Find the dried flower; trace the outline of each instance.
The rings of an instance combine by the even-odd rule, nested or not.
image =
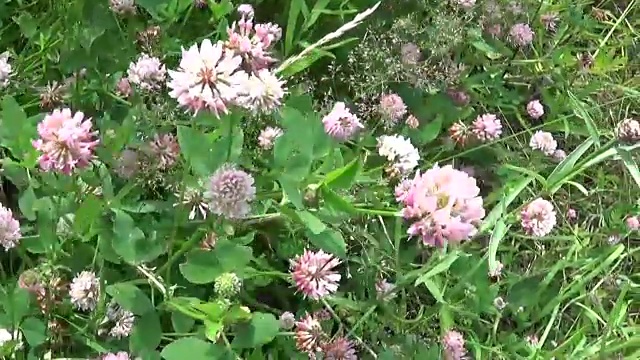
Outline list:
[[[170,81],[166,84],[171,90],[169,95],[177,100],[180,105],[196,113],[203,109],[207,109],[219,117],[220,113],[228,113],[227,107],[237,96],[242,84],[246,81],[247,73],[238,70],[242,61],[242,57],[234,55],[232,51],[225,50],[223,42],[217,42],[214,46],[209,39],[204,39],[199,47],[195,44],[187,50],[182,49],[182,57],[178,71],[169,70]]]
[[[241,279],[234,273],[227,272],[222,274],[217,277],[214,282],[214,291],[221,297],[229,299],[235,297],[239,293],[241,289],[242,283]]]
[[[534,33],[531,29],[529,25],[525,23],[517,23],[511,27],[509,34],[511,39],[512,43],[518,46],[523,47],[530,45],[534,37]]]
[[[112,337],[119,339],[127,337],[131,335],[135,321],[135,315],[131,312],[120,307],[115,303],[113,302],[108,305],[107,311],[107,316],[108,320],[114,323],[108,334]]]
[[[317,310],[312,313],[313,317],[320,321],[327,321],[332,319],[331,311],[330,313],[326,308],[322,308]]]
[[[57,171],[69,176],[76,168],[80,169],[88,166],[93,156],[93,150],[99,141],[91,139],[98,134],[91,131],[92,124],[90,119],[84,120],[84,115],[81,111],[73,114],[70,109],[57,110],[45,116],[44,120],[38,124],[37,128],[40,139],[32,141],[33,146],[43,154],[37,159],[41,169],[45,171]]]
[[[101,289],[99,280],[93,272],[87,271],[83,271],[76,275],[70,285],[70,289],[69,294],[74,307],[83,311],[94,311],[100,296]]]
[[[146,54],[141,54],[137,61],[130,63],[127,74],[129,82],[135,84],[141,88],[150,91],[159,89],[166,78],[166,68],[157,57],[151,57]]]
[[[240,83],[237,97],[235,101],[236,104],[256,114],[260,112],[265,113],[269,113],[281,105],[281,101],[285,94],[284,83],[271,71],[267,69],[260,69]]]
[[[405,122],[409,128],[414,129],[418,128],[420,124],[418,119],[413,115],[410,115],[406,120]]]
[[[450,127],[449,132],[450,137],[457,145],[464,146],[467,142],[469,140],[470,130],[462,121],[457,121]]]
[[[387,301],[395,297],[395,293],[392,292],[396,289],[396,285],[388,282],[386,279],[381,279],[376,282],[375,287],[377,295],[377,299]]]
[[[556,162],[562,162],[566,157],[567,156],[564,150],[560,149],[557,149],[552,155],[552,159]]]
[[[633,231],[640,230],[640,218],[637,216],[628,216],[625,221],[627,228],[629,231]]]
[[[32,269],[28,269],[21,273],[18,279],[18,286],[21,288],[26,290],[31,293],[38,298],[44,297],[46,292],[41,276],[38,272]]]
[[[542,14],[540,17],[540,21],[548,32],[554,32],[557,30],[558,14],[556,13],[551,12],[551,13]]]
[[[481,141],[484,142],[495,140],[499,138],[502,133],[502,126],[501,122],[496,115],[488,113],[477,117],[472,126],[472,131],[476,138]]]
[[[485,31],[494,38],[500,38],[502,35],[502,25],[497,23],[495,24],[489,24],[485,25]]]
[[[194,0],[194,6],[197,8],[201,9],[205,9],[208,5],[207,0]]]
[[[607,243],[612,246],[617,244],[620,242],[621,238],[622,237],[618,234],[613,234],[607,237]]]
[[[380,112],[384,119],[387,124],[396,124],[407,112],[407,108],[403,101],[401,97],[394,93],[388,94],[382,96],[379,104]]]
[[[136,13],[136,8],[134,0],[109,0],[110,5],[110,9],[114,12],[121,15],[132,15]]]
[[[496,261],[493,267],[491,265],[491,261],[489,264],[489,270],[488,274],[490,278],[498,278],[502,275],[502,271],[504,267],[504,266],[500,261]]]
[[[468,105],[470,101],[470,97],[466,92],[462,90],[448,89],[447,94],[454,103],[455,105],[460,107]]]
[[[101,359],[102,360],[130,360],[128,353],[124,352],[120,352],[116,353],[109,353],[104,355]]]
[[[295,325],[295,316],[292,312],[286,311],[280,315],[279,320],[280,324],[280,328],[284,330],[288,330],[292,329]]]
[[[200,249],[209,251],[214,249],[217,242],[217,238],[218,238],[217,234],[214,232],[209,232],[202,240],[200,243]]]
[[[258,137],[258,145],[264,150],[269,150],[273,148],[276,139],[282,135],[283,133],[282,129],[275,127],[268,126],[261,131]]]
[[[140,46],[147,51],[150,51],[153,47],[158,41],[160,37],[161,33],[161,29],[158,25],[153,25],[141,31],[137,34],[137,41]]]
[[[533,135],[530,140],[529,146],[534,150],[539,150],[548,156],[552,156],[556,150],[557,146],[557,142],[556,141],[551,133],[538,130]]]
[[[299,321],[295,322],[295,333],[296,347],[299,351],[308,353],[311,357],[317,352],[322,351],[321,343],[325,335],[319,321],[308,314]]]
[[[139,172],[141,165],[138,152],[130,149],[125,149],[118,158],[116,162],[115,170],[117,174],[121,177],[125,179],[131,179]]]
[[[322,120],[324,127],[326,133],[332,137],[339,141],[346,141],[353,137],[359,130],[364,128],[364,126],[356,116],[352,114],[343,102],[336,102],[331,112],[325,116]]]
[[[406,43],[401,47],[402,63],[409,65],[415,65],[422,60],[422,54],[420,48],[416,44],[412,43]]]
[[[584,72],[589,70],[593,64],[594,60],[593,56],[587,52],[576,55],[577,56],[580,70]]]
[[[209,201],[209,208],[212,213],[232,219],[245,217],[250,211],[250,207],[249,203],[255,199],[256,191],[254,184],[254,179],[250,174],[238,169],[232,165],[227,164],[220,167],[209,179],[209,185],[204,197]]]
[[[330,342],[323,345],[324,359],[329,360],[357,360],[358,358],[355,350],[353,344],[353,342],[344,337],[338,337]]]
[[[616,130],[616,135],[619,140],[625,142],[630,142],[632,143],[640,141],[640,122],[634,119],[628,118],[618,123]]]
[[[530,335],[526,335],[525,339],[529,345],[533,347],[537,347],[539,343],[539,341],[538,337],[534,334]]]
[[[40,104],[41,108],[46,109],[50,109],[60,105],[63,101],[64,97],[66,96],[67,86],[66,86],[55,81],[54,82],[50,82],[44,87],[40,89]]]
[[[7,208],[0,204],[0,244],[5,250],[5,251],[13,248],[17,246],[22,236],[20,229],[20,223],[15,219],[11,210]]]
[[[9,80],[12,74],[12,67],[9,61],[9,55],[7,52],[0,54],[0,89],[7,87],[9,84]]]
[[[116,85],[116,93],[123,97],[123,98],[127,98],[131,96],[133,93],[133,89],[130,83],[128,78],[124,77],[120,79]]]
[[[313,252],[306,249],[303,254],[290,261],[291,274],[297,288],[304,296],[317,300],[333,293],[337,291],[341,275],[332,270],[342,262],[324,251]]]
[[[413,221],[407,232],[413,236],[421,236],[422,240],[425,245],[441,247],[447,243],[456,244],[468,239],[477,232],[477,227],[485,214],[482,197],[479,196],[480,190],[476,184],[476,180],[465,173],[455,169],[450,165],[440,168],[437,164],[422,174],[418,171],[415,176],[410,187],[401,200],[404,205],[402,212],[403,217]]]
[[[174,135],[169,133],[170,134],[155,134],[152,141],[150,141],[149,146],[154,159],[157,161],[157,165],[160,170],[167,170],[175,165],[180,155],[180,147],[178,142]]]
[[[442,343],[444,350],[446,360],[460,360],[464,359],[466,354],[464,338],[462,334],[454,330],[448,330],[445,334],[442,339]]]
[[[507,304],[502,297],[496,297],[494,300],[494,305],[497,309],[501,311],[502,310],[506,307]]]
[[[199,214],[201,218],[206,219],[209,211],[208,204],[204,196],[204,184],[200,179],[194,186],[186,185],[182,190],[175,193],[176,196],[179,200],[179,202],[173,206],[182,205],[190,209],[188,218],[191,220],[195,219],[197,214]]]
[[[527,104],[526,109],[529,116],[533,119],[538,119],[544,115],[544,108],[543,106],[539,100],[532,100]]]
[[[556,224],[556,213],[551,203],[545,199],[537,198],[524,207],[521,212],[521,224],[526,233],[529,235],[540,237],[547,235],[552,231]]]
[[[380,156],[385,157],[395,171],[401,174],[405,174],[413,170],[418,164],[420,157],[418,150],[411,144],[410,140],[398,135],[384,135],[377,138],[378,146],[378,152]]]

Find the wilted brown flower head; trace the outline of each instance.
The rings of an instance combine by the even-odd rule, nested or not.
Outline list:
[[[156,25],[149,27],[146,29],[139,32],[137,37],[137,41],[139,45],[144,51],[149,52],[159,40],[161,33],[161,28]]]

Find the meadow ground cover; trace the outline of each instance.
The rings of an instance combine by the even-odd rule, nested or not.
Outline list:
[[[2,184],[0,218],[0,357],[10,359],[191,360],[210,359],[491,359],[640,359],[640,202],[638,158],[640,143],[640,13],[637,1],[375,0],[255,0],[244,3],[227,0],[0,0],[0,132]]]

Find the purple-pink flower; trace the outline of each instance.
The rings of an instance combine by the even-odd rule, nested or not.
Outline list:
[[[388,123],[393,124],[397,123],[407,112],[407,108],[402,99],[399,95],[393,93],[381,96],[379,107],[381,113],[383,117]]]
[[[640,230],[640,218],[637,216],[630,216],[625,219],[626,225],[629,231],[633,231]]]
[[[527,104],[526,109],[529,116],[533,119],[538,119],[544,115],[544,108],[543,106],[539,100],[532,100]]]
[[[7,208],[0,204],[0,245],[6,250],[13,248],[18,244],[22,236],[21,234],[19,222],[15,219],[11,210]]]
[[[418,172],[404,195],[400,189],[396,189],[396,196],[404,205],[402,212],[404,218],[414,221],[407,232],[413,236],[421,236],[423,243],[427,245],[441,247],[446,243],[455,244],[467,240],[477,232],[477,227],[485,215],[482,197],[479,196],[480,190],[476,184],[476,180],[465,172],[454,169],[451,165],[442,167],[435,166],[422,174]]]
[[[521,212],[521,223],[522,227],[528,235],[540,237],[547,235],[552,231],[556,224],[556,213],[552,204],[547,200],[541,198],[537,198],[524,207]]]
[[[102,360],[129,360],[130,358],[128,353],[124,352],[119,352],[117,353],[111,353],[105,354],[102,358]]]
[[[326,133],[337,140],[342,141],[350,140],[359,130],[364,128],[364,126],[360,121],[356,115],[352,114],[346,106],[344,102],[337,102],[330,113],[325,116],[322,120],[324,127]]]
[[[523,47],[530,45],[534,37],[534,33],[531,29],[529,25],[525,23],[517,23],[511,27],[509,34],[511,42],[518,46]]]
[[[279,26],[271,23],[257,24],[254,25],[253,18],[253,12],[246,5],[242,5],[238,8],[241,18],[238,22],[234,22],[231,27],[227,29],[228,40],[224,43],[225,47],[241,58],[242,58],[242,68],[248,72],[256,72],[262,69],[265,69],[277,61],[271,55],[270,51],[275,42],[281,38],[282,30]]]
[[[307,313],[306,316],[299,321],[295,322],[295,335],[296,347],[299,351],[308,353],[311,356],[315,356],[316,352],[322,351],[321,345],[325,336],[324,332],[319,321]]]
[[[41,169],[45,171],[56,171],[69,176],[76,169],[87,167],[93,157],[93,151],[99,141],[94,139],[98,131],[92,131],[92,124],[89,119],[85,120],[82,112],[73,113],[67,108],[62,110],[58,109],[47,115],[42,122],[38,124],[37,128],[40,139],[32,141],[33,147],[42,153],[38,160]]]
[[[357,360],[358,358],[352,342],[346,338],[341,336],[336,338],[330,342],[326,343],[323,347],[324,353],[324,359],[329,360]]]
[[[168,133],[170,134],[155,134],[153,140],[149,144],[152,154],[157,162],[159,169],[164,170],[171,168],[177,161],[180,155],[180,147],[175,135]]]
[[[465,343],[464,338],[462,334],[454,330],[450,330],[442,337],[442,343],[444,350],[445,360],[460,360],[464,359],[466,354]]]
[[[502,133],[502,125],[500,120],[493,114],[488,113],[483,115],[478,116],[472,125],[472,131],[475,137],[480,141],[485,142],[495,140],[499,138]]]
[[[334,271],[333,268],[339,265],[342,261],[321,250],[316,252],[305,250],[303,254],[292,260],[290,265],[292,277],[298,290],[306,297],[316,300],[336,292],[338,288],[341,275]]]

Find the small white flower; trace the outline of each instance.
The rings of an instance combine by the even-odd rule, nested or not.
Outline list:
[[[137,85],[141,88],[147,90],[154,90],[159,88],[164,81],[166,76],[166,68],[157,57],[151,57],[146,54],[142,54],[136,61],[131,63],[128,70],[128,80],[132,83]]]
[[[277,76],[267,69],[262,69],[242,81],[239,88],[239,95],[234,101],[240,106],[255,113],[261,112],[268,113],[272,111],[281,104],[281,100],[286,93],[283,87],[284,83]]]
[[[541,131],[537,131],[531,138],[529,145],[534,150],[538,150],[542,151],[545,155],[549,156],[553,155],[557,148],[557,143],[553,137],[552,133]]]
[[[0,54],[0,89],[4,88],[4,87],[8,86],[10,77],[12,73],[12,67],[8,60],[9,60],[9,54],[5,52],[5,53]]]
[[[77,308],[84,311],[94,311],[100,296],[100,283],[94,272],[87,271],[83,271],[76,275],[70,285],[70,289],[69,294],[72,304]]]
[[[398,135],[383,135],[378,138],[378,152],[380,156],[386,157],[389,162],[391,162],[393,167],[401,173],[405,174],[413,170],[418,164],[420,157],[418,150],[411,144],[410,140]]]
[[[258,140],[258,145],[264,150],[270,150],[274,145],[275,140],[283,134],[283,132],[280,128],[274,127],[269,126],[262,130],[259,135]]]

